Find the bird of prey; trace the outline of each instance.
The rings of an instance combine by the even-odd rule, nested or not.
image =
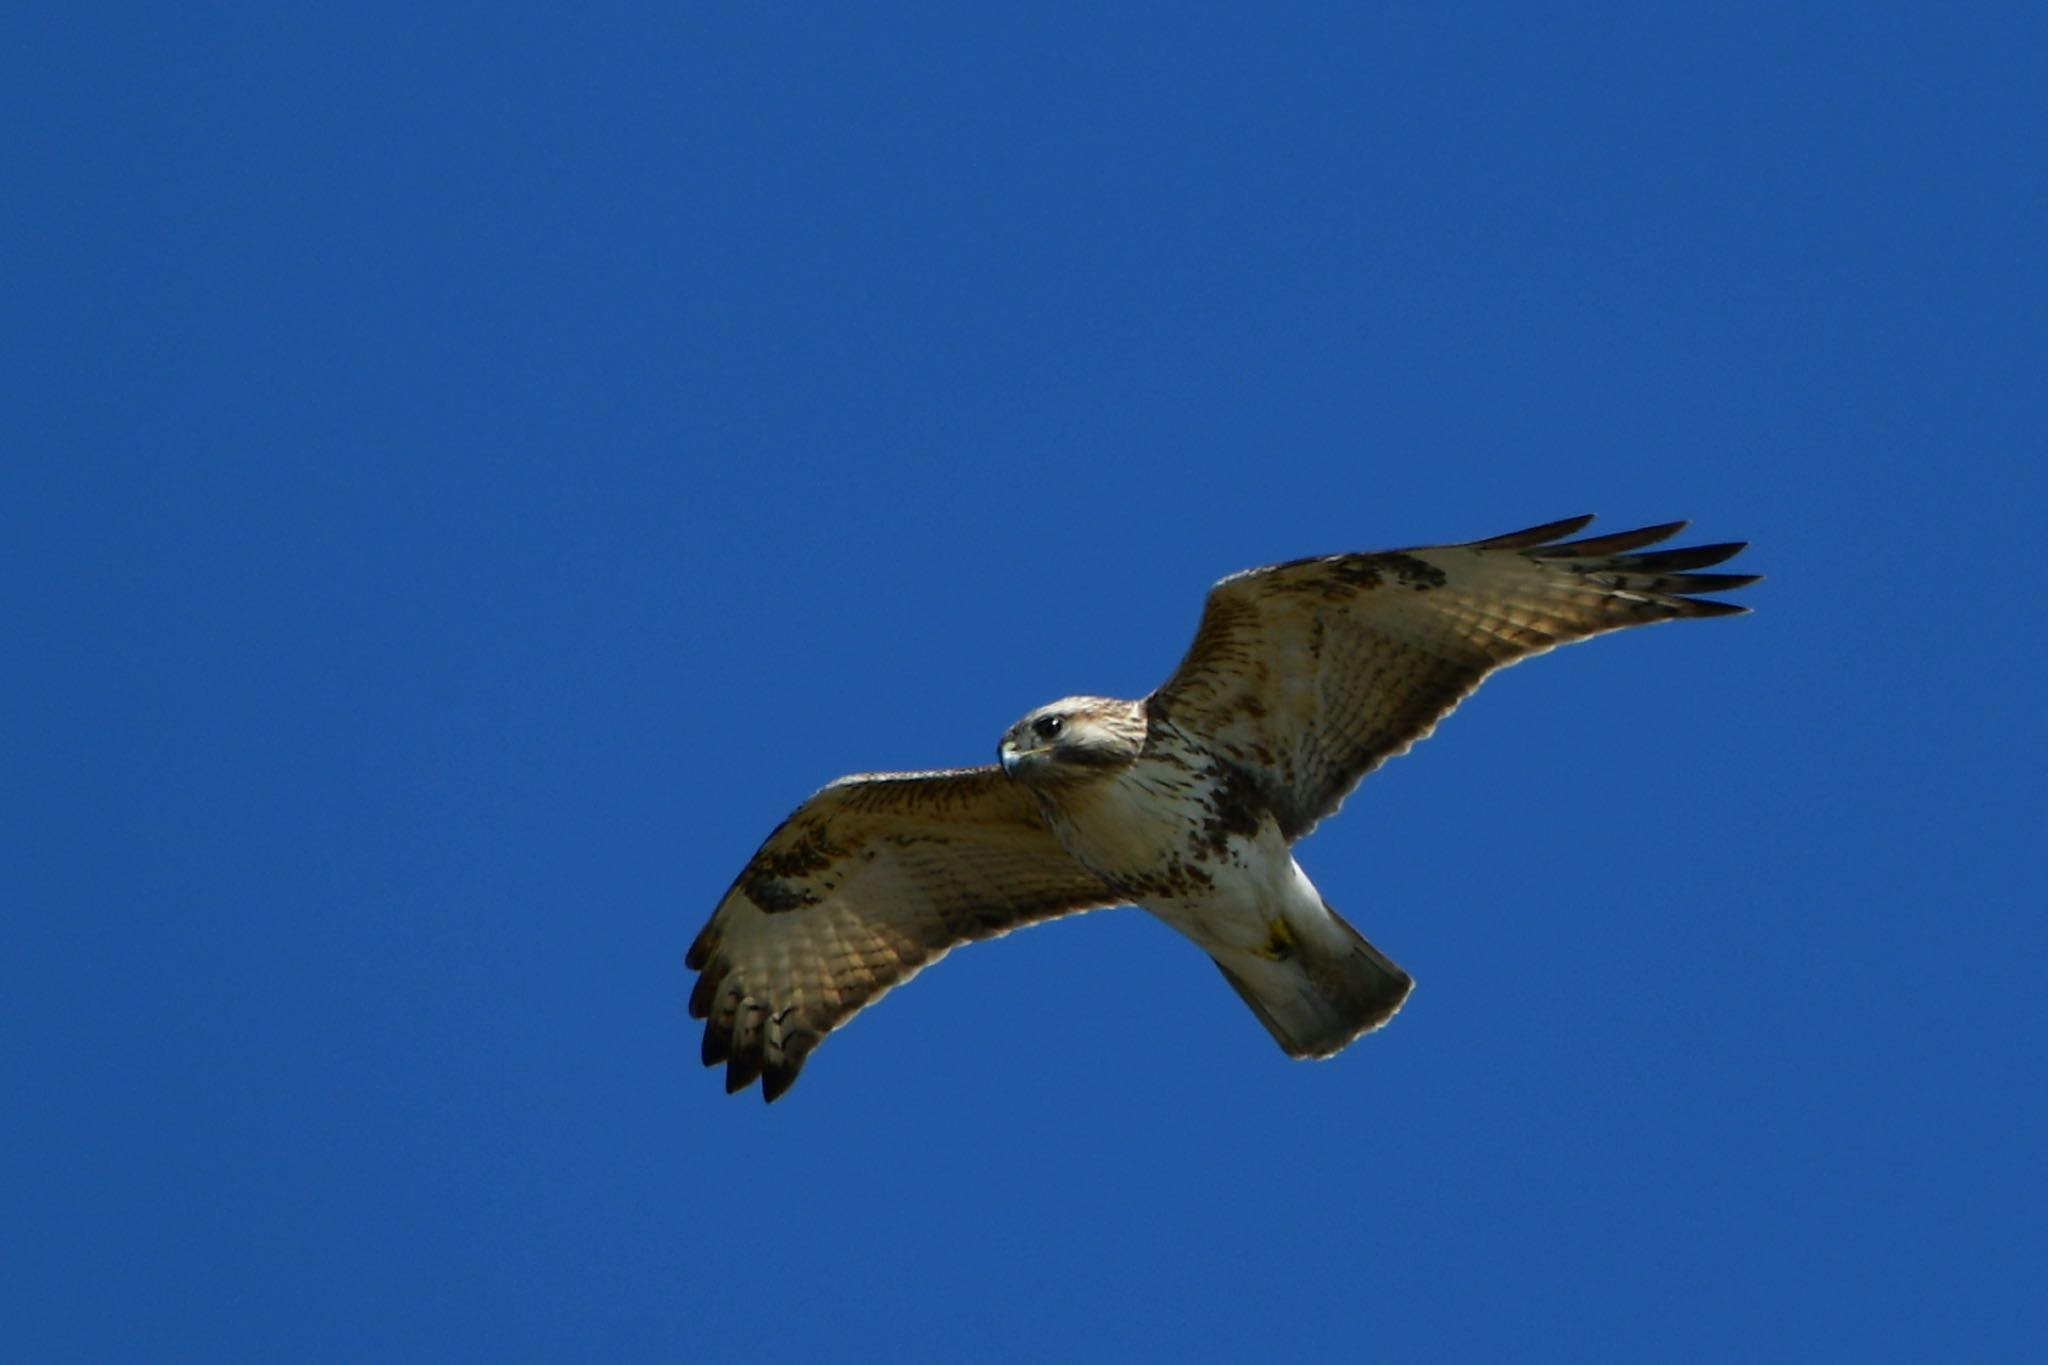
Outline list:
[[[1234,574],[1213,586],[1189,652],[1162,686],[1141,701],[1074,696],[1032,710],[1001,736],[998,764],[936,771],[854,774],[831,783],[799,807],[747,862],[686,955],[698,974],[688,1011],[705,1021],[703,1063],[725,1065],[729,1093],[760,1079],[770,1102],[788,1089],[821,1038],[952,947],[1089,908],[1135,902],[1201,946],[1288,1055],[1326,1058],[1392,1017],[1410,992],[1412,978],[1334,911],[1292,856],[1290,847],[1339,806],[1364,775],[1422,738],[1495,668],[1609,630],[1682,618],[1738,614],[1747,608],[1699,596],[1755,583],[1757,576],[1692,572],[1732,558],[1743,542],[1641,552],[1684,528],[1684,521],[1569,541],[1593,520],[1587,515],[1470,543],[1302,559]]]

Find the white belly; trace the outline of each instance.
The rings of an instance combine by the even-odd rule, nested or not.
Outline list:
[[[1247,849],[1247,856],[1216,875],[1213,883],[1173,897],[1150,897],[1139,904],[1211,952],[1238,950],[1264,954],[1273,942],[1279,920],[1296,926],[1326,919],[1320,894],[1276,836],[1277,849]]]
[[[1324,918],[1320,894],[1297,865],[1275,823],[1266,817],[1255,830],[1236,830],[1219,839],[1201,819],[1191,819],[1185,793],[1149,780],[1141,768],[1093,786],[1078,800],[1049,812],[1054,830],[1069,853],[1139,904],[1206,948],[1257,950],[1270,941],[1275,919]]]

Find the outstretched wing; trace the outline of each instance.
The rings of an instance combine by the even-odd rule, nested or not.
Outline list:
[[[1120,898],[1060,848],[1028,791],[991,766],[938,772],[851,775],[813,795],[772,834],[741,873],[687,953],[686,966],[700,973],[688,1003],[691,1016],[707,1019],[702,1055],[706,1066],[726,1062],[728,1093],[762,1077],[764,1098],[773,1101],[793,1082],[812,1048],[831,1030],[952,947],[1070,912],[1117,903]]]
[[[1758,576],[1686,572],[1725,561],[1745,547],[1742,542],[1633,554],[1682,530],[1683,521],[1557,544],[1593,521],[1588,515],[1467,544],[1306,559],[1237,573],[1212,588],[1195,640],[1177,671],[1147,702],[1154,725],[1166,720],[1251,775],[1291,840],[1339,807],[1362,776],[1422,738],[1493,670],[1531,655],[1609,630],[1672,619],[1741,613],[1747,608],[1696,596],[1751,584]]]

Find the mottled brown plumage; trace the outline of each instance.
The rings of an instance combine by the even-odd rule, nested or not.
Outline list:
[[[1687,525],[1677,522],[1582,541],[1550,544],[1592,522],[1586,515],[1467,545],[1305,559],[1235,574],[1213,587],[1190,651],[1170,679],[1149,700],[1150,709],[1198,730],[1217,754],[1254,777],[1289,838],[1299,837],[1332,812],[1365,774],[1421,739],[1495,668],[1604,631],[1676,618],[1739,614],[1747,608],[1694,596],[1744,587],[1757,576],[1680,572],[1723,562],[1745,547],[1737,542],[1647,554],[1622,553],[1666,539]]]
[[[689,951],[691,1015],[706,1019],[703,1061],[726,1064],[729,1091],[761,1078],[766,1099],[783,1093],[826,1032],[954,946],[1074,911],[1135,900],[1201,944],[1283,1047],[1296,1056],[1327,1056],[1393,1015],[1412,984],[1404,973],[1330,909],[1286,851],[1377,766],[1423,737],[1494,669],[1562,644],[1625,626],[1745,611],[1698,595],[1743,587],[1755,576],[1692,572],[1732,557],[1740,543],[1637,553],[1682,529],[1682,522],[1559,544],[1592,520],[1584,516],[1469,544],[1305,559],[1236,574],[1213,587],[1192,646],[1167,683],[1143,701],[1074,697],[1030,713],[1003,737],[1001,766],[841,778],[796,810],[744,868]]]
[[[689,1002],[690,1015],[707,1020],[702,1052],[705,1065],[727,1064],[727,1090],[738,1090],[761,1076],[765,1097],[773,1100],[793,1081],[811,1047],[859,1009],[955,946],[1073,911],[1117,903],[1118,897],[1060,849],[1031,795],[993,765],[969,770],[848,775],[817,793],[775,831],[742,872],[686,955],[686,966],[700,973]]]

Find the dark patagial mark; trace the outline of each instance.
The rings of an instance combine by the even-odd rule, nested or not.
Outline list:
[[[1293,561],[1282,567],[1312,569],[1304,576],[1277,575],[1269,581],[1274,588],[1335,601],[1378,588],[1390,578],[1399,585],[1420,591],[1444,586],[1448,578],[1443,570],[1416,556],[1397,551],[1368,555],[1350,555]]]
[[[783,878],[800,878],[820,872],[843,856],[847,849],[828,838],[825,826],[818,823],[808,823],[796,831],[786,844],[779,836],[771,836],[769,844],[773,851],[765,847],[750,866],[750,871]]]
[[[849,850],[829,839],[823,826],[813,824],[799,828],[785,845],[779,837],[771,836],[771,848],[764,848],[742,873],[736,884],[754,904],[768,913],[778,913],[814,905],[821,900],[819,892],[805,883],[844,857]]]
[[[1311,569],[1315,571],[1302,576],[1276,575],[1269,581],[1271,589],[1336,602],[1378,587],[1382,576],[1372,557],[1342,556],[1322,559],[1299,560],[1280,567]]]
[[[1443,570],[1417,557],[1399,552],[1386,552],[1375,557],[1394,577],[1401,585],[1420,591],[1443,587],[1448,579]]]
[[[802,883],[784,880],[765,874],[755,874],[742,879],[741,892],[756,906],[766,913],[782,913],[819,904],[822,898],[818,893]]]
[[[1342,556],[1325,561],[1325,577],[1332,583],[1358,589],[1370,589],[1378,587],[1382,579],[1380,557]]]

